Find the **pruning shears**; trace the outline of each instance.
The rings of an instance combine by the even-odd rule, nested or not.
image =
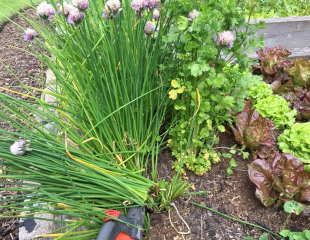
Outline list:
[[[98,235],[96,240],[142,240],[142,230],[144,223],[144,217],[145,211],[144,207],[135,207],[129,209],[127,216],[123,216],[120,211],[111,209],[104,211],[107,217],[103,220],[104,224],[101,229]]]

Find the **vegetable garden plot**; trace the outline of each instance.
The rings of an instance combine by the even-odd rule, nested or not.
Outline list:
[[[56,75],[59,92],[49,93],[57,99],[56,105],[37,101],[29,103],[11,98],[5,94],[1,95],[2,112],[1,118],[19,130],[17,133],[3,132],[1,155],[6,160],[5,164],[14,174],[4,176],[38,183],[21,186],[22,198],[32,197],[35,187],[37,194],[30,202],[8,201],[10,210],[21,211],[25,205],[33,212],[49,212],[55,214],[65,214],[73,217],[74,221],[54,235],[62,239],[91,239],[97,235],[107,208],[127,209],[138,205],[154,211],[169,209],[170,203],[185,192],[190,195],[198,194],[188,189],[188,184],[181,180],[189,170],[201,175],[210,170],[222,159],[228,166],[225,174],[234,175],[238,168],[234,154],[248,159],[251,150],[251,166],[255,165],[257,159],[269,162],[260,152],[269,148],[281,157],[276,169],[276,175],[270,180],[268,171],[262,174],[265,183],[274,182],[278,183],[264,188],[254,179],[257,197],[266,205],[279,205],[294,200],[308,202],[308,192],[306,164],[292,156],[288,157],[277,148],[276,141],[278,132],[294,125],[298,109],[293,110],[283,97],[272,94],[272,89],[249,71],[250,60],[243,54],[248,45],[247,33],[237,31],[246,21],[240,9],[232,2],[219,3],[211,1],[207,4],[194,6],[190,2],[176,1],[161,4],[159,17],[159,2],[140,6],[138,1],[130,2],[107,1],[104,6],[92,2],[86,7],[75,1],[75,6],[59,5],[60,13],[56,14],[56,5],[45,3],[39,6],[38,13],[41,17],[43,26],[34,23],[34,29],[25,30],[24,40],[29,41],[34,40],[42,43],[42,37],[53,58],[41,56],[42,61],[46,62]],[[157,155],[162,147],[166,146],[166,140],[175,156],[171,178],[163,180],[158,171]],[[229,131],[233,127],[238,142],[245,146],[219,145],[219,132]],[[52,134],[44,129],[41,122],[51,122],[60,130]],[[285,178],[287,173],[297,177],[299,186],[295,189],[291,189],[293,179]],[[251,111],[244,109],[244,99],[252,100]],[[221,14],[213,9],[226,8],[228,4],[230,10]],[[263,102],[271,98],[275,104],[272,108]],[[71,191],[60,188],[63,183],[72,186]],[[292,158],[297,171],[286,164]],[[29,118],[39,122],[35,127],[28,123]],[[87,227],[86,231],[74,231],[81,226]],[[295,74],[287,73],[292,78],[289,82],[294,82]],[[266,127],[266,131],[256,132],[261,126]],[[14,113],[16,117],[12,118],[6,112]],[[235,121],[240,116],[245,122]],[[232,63],[231,59],[237,59],[237,64]],[[251,32],[255,26],[248,26]],[[207,33],[206,26],[212,30]],[[283,166],[288,166],[289,172]]]

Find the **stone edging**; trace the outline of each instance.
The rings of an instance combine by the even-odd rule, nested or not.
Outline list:
[[[59,226],[52,221],[55,217],[51,214],[36,214],[35,217],[39,219],[34,219],[30,218],[20,219],[19,236],[18,240],[30,240],[37,239],[37,236],[52,233],[56,230]],[[47,91],[42,93],[41,99],[49,104],[54,104],[56,99],[52,96],[47,93],[45,92],[51,91],[56,91],[56,82],[55,84],[56,79],[52,71],[48,69],[46,72],[45,90]],[[48,123],[43,125],[47,131],[51,131],[51,127],[47,127],[52,123]],[[63,217],[56,217],[59,221]],[[41,219],[51,219],[51,221],[45,220]],[[40,118],[36,119],[40,122]],[[24,210],[27,211],[27,209]],[[40,238],[42,240],[44,239]]]

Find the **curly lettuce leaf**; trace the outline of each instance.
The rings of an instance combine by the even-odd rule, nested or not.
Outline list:
[[[293,125],[295,122],[295,118],[297,114],[296,110],[295,109],[291,109],[288,102],[282,97],[277,95],[269,95],[271,96],[257,100],[254,106],[255,108],[262,116],[272,120],[276,127],[280,129],[289,126]]]
[[[310,120],[310,90],[309,90],[299,87],[292,89],[292,91],[288,92],[284,95],[285,99],[290,102],[293,108],[296,109],[297,113],[297,119],[300,120]]]
[[[289,74],[293,77],[293,82],[294,86],[299,86],[303,87],[308,88],[310,87],[310,60],[308,59],[304,59],[300,58],[295,60],[294,59],[293,66],[288,70]]]
[[[278,143],[279,147],[283,152],[292,154],[293,155],[298,158],[305,164],[310,164],[310,122],[305,122],[307,123],[297,123],[293,125],[290,129],[286,129],[278,138]]]
[[[269,120],[265,118],[261,117],[257,111],[251,109],[252,105],[250,101],[246,101],[243,111],[238,114],[236,118],[236,122],[235,127],[232,128],[234,134],[237,142],[244,145],[250,149],[257,149],[263,146],[273,146],[275,143],[275,138],[274,127],[273,123]]]
[[[298,159],[289,154],[282,154],[274,148],[263,148],[254,154],[255,160],[249,165],[248,170],[249,177],[256,187],[256,195],[263,205],[267,207],[271,206],[278,201],[285,201],[293,199],[297,201],[310,203],[310,173],[305,172],[302,162]]]

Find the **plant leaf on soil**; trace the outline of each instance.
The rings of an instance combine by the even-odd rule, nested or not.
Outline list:
[[[275,143],[275,135],[273,131],[274,127],[273,123],[269,120],[260,116],[257,111],[251,109],[252,105],[250,101],[246,101],[243,111],[238,114],[236,118],[236,122],[235,127],[232,128],[236,141],[250,149],[257,149],[263,146],[273,146]]]
[[[298,159],[288,154],[280,154],[276,149],[269,150],[269,154],[264,155],[266,151],[266,148],[261,150],[264,154],[257,152],[253,162],[249,166],[248,171],[250,180],[256,185],[256,191],[255,193],[259,200],[267,207],[272,205],[279,200],[284,202],[288,200],[294,199],[298,201],[309,203],[310,201],[310,174],[305,172],[302,162]]]

